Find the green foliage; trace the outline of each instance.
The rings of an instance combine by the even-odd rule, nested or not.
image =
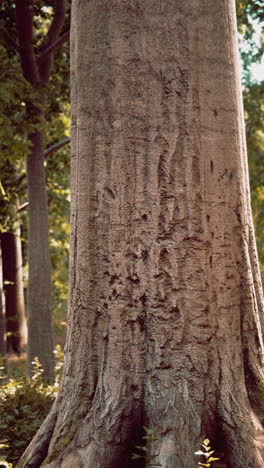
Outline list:
[[[207,439],[204,439],[202,445],[201,443],[202,450],[195,452],[195,455],[201,456],[205,459],[204,460],[203,462],[198,462],[198,466],[200,467],[211,468],[212,464],[212,462],[219,460],[219,458],[215,457],[213,457],[214,452],[215,452],[210,446],[210,440],[206,438]]]
[[[262,156],[264,152],[264,106],[263,102],[264,86],[264,80],[260,83],[254,83],[248,86],[244,91],[244,97],[245,117],[247,141],[247,145],[249,161],[251,196],[254,223],[261,271],[263,281],[264,279],[264,200],[264,171],[263,158]]]
[[[259,38],[256,30],[260,31],[260,25],[263,19],[264,9],[262,0],[236,0],[236,6],[237,14],[240,49],[240,53],[243,64],[243,82],[246,86],[252,82],[251,67],[252,63],[260,62],[264,51],[263,28],[262,29],[262,33]]]
[[[18,196],[23,197],[25,193],[25,187],[17,186],[18,175],[23,169],[23,157],[28,154],[30,148],[30,144],[27,137],[28,131],[28,123],[25,118],[25,102],[29,97],[32,90],[30,84],[26,82],[21,74],[19,58],[15,55],[9,55],[6,44],[0,44],[0,141],[1,159],[0,163],[1,185],[2,189],[0,193],[0,212],[1,222],[0,231],[12,230],[12,226],[16,220],[16,203]],[[1,31],[1,22],[0,24],[0,33]]]
[[[45,385],[42,378],[43,370],[37,359],[34,362],[34,374],[31,380],[23,376],[7,378],[3,374],[2,377],[3,382],[0,388],[0,467],[3,462],[10,463],[16,463],[19,459],[37,431],[50,409],[58,391],[59,383],[63,362],[63,353],[60,347],[55,348],[56,370],[56,381],[54,385],[50,386]]]
[[[145,444],[136,446],[138,453],[133,454],[131,458],[133,460],[145,460],[145,461],[148,465],[149,466],[162,466],[161,464],[156,462],[155,459],[158,455],[158,454],[151,455],[147,453],[147,444],[153,442],[158,441],[160,437],[155,437],[155,430],[144,426],[145,427],[143,427],[145,434],[142,438],[145,442]]]
[[[0,44],[0,74],[1,78],[0,83],[0,130],[1,152],[2,158],[9,161],[10,163],[15,164],[21,159],[21,155],[27,154],[29,147],[29,143],[27,138],[28,128],[28,122],[25,121],[25,102],[29,97],[33,91],[30,84],[23,78],[20,68],[20,62],[17,55],[9,56],[5,45]]]
[[[12,379],[0,389],[0,442],[4,448],[4,459],[10,462],[17,462],[36,432],[50,408],[54,400],[54,392],[53,388],[47,387],[39,384],[39,379],[30,381],[25,379],[19,381]]]

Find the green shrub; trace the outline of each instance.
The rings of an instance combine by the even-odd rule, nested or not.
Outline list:
[[[1,451],[3,454],[0,459],[10,462],[17,462],[38,429],[49,410],[53,402],[55,397],[53,388],[44,386],[27,379],[19,381],[12,379],[0,389],[0,443],[3,447]]]
[[[22,376],[22,377],[3,379],[0,388],[0,467],[5,466],[13,466],[6,463],[12,463],[16,464],[35,434],[48,413],[56,396],[59,386],[58,381],[61,370],[63,354],[61,350],[57,348],[55,354],[57,359],[56,368],[56,381],[54,385],[44,385],[42,377],[42,370],[38,360],[35,360],[35,371],[32,380]]]

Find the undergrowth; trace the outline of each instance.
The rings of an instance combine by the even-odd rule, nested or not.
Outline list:
[[[34,373],[31,379],[27,378],[23,375],[18,375],[9,377],[2,371],[0,386],[0,467],[11,467],[16,464],[35,434],[48,413],[57,394],[63,361],[63,352],[59,346],[55,348],[56,370],[56,379],[54,385],[46,385],[42,377],[42,369],[37,359],[34,362]]]

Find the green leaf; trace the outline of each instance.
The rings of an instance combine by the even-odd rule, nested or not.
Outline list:
[[[6,194],[6,193],[2,184],[0,180],[0,191],[4,197]]]
[[[137,454],[133,454],[131,458],[132,459],[139,459],[146,458],[144,456]]]
[[[208,446],[202,445],[203,448],[207,451],[208,451],[212,448],[209,446]]]
[[[23,440],[19,440],[21,441],[15,441],[15,443],[16,447],[20,447],[26,445],[26,442]]]
[[[0,449],[8,448],[10,446],[7,444],[0,444]]]
[[[143,426],[144,429],[147,435],[152,435],[156,432],[154,431],[156,430],[148,428],[145,426]]]
[[[144,446],[136,446],[137,450],[138,449],[146,452],[147,448]]]
[[[213,450],[208,452],[207,451],[204,455],[205,457],[209,457],[216,451]]]

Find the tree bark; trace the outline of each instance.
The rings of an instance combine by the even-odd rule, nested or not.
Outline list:
[[[29,207],[28,208],[29,219],[28,242],[28,259],[29,273],[28,284],[27,307],[28,333],[29,337],[27,351],[28,374],[32,375],[32,363],[37,356],[44,370],[44,378],[52,381],[54,377],[53,337],[51,309],[51,265],[49,249],[48,203],[47,197],[43,150],[43,134],[37,131],[30,136],[32,143],[31,151],[27,158],[27,180]]]
[[[212,440],[213,447],[225,454],[222,460],[227,468],[264,468],[263,410],[263,300],[251,217],[238,56],[234,2],[229,0],[130,1],[122,0],[74,0],[72,17],[72,225],[69,321],[64,372],[59,396],[50,414],[22,458],[19,467],[46,467],[125,468],[145,465],[131,459],[143,425],[156,430],[158,440],[149,441],[147,450],[163,468],[193,468],[198,465],[194,453],[205,436]]]
[[[4,370],[6,370],[7,366],[6,351],[7,353],[6,340],[6,327],[5,306],[5,301],[3,285],[3,267],[2,256],[1,235],[0,237],[0,359],[1,359],[0,363],[0,367]]]
[[[25,305],[24,283],[23,276],[23,254],[22,250],[21,229],[21,224],[17,223],[15,234],[16,255],[17,263],[17,281],[18,285],[17,292],[17,299],[19,311],[19,316],[20,318],[19,323],[19,327],[20,345],[22,350],[25,350],[27,343],[27,339],[28,335],[26,314]]]
[[[5,294],[6,316],[7,348],[8,352],[20,355],[22,349],[25,348],[27,341],[27,328],[25,311],[24,292],[23,276],[22,253],[20,233],[20,228],[18,227],[15,234],[12,232],[1,233],[1,239],[3,262],[3,273]]]

